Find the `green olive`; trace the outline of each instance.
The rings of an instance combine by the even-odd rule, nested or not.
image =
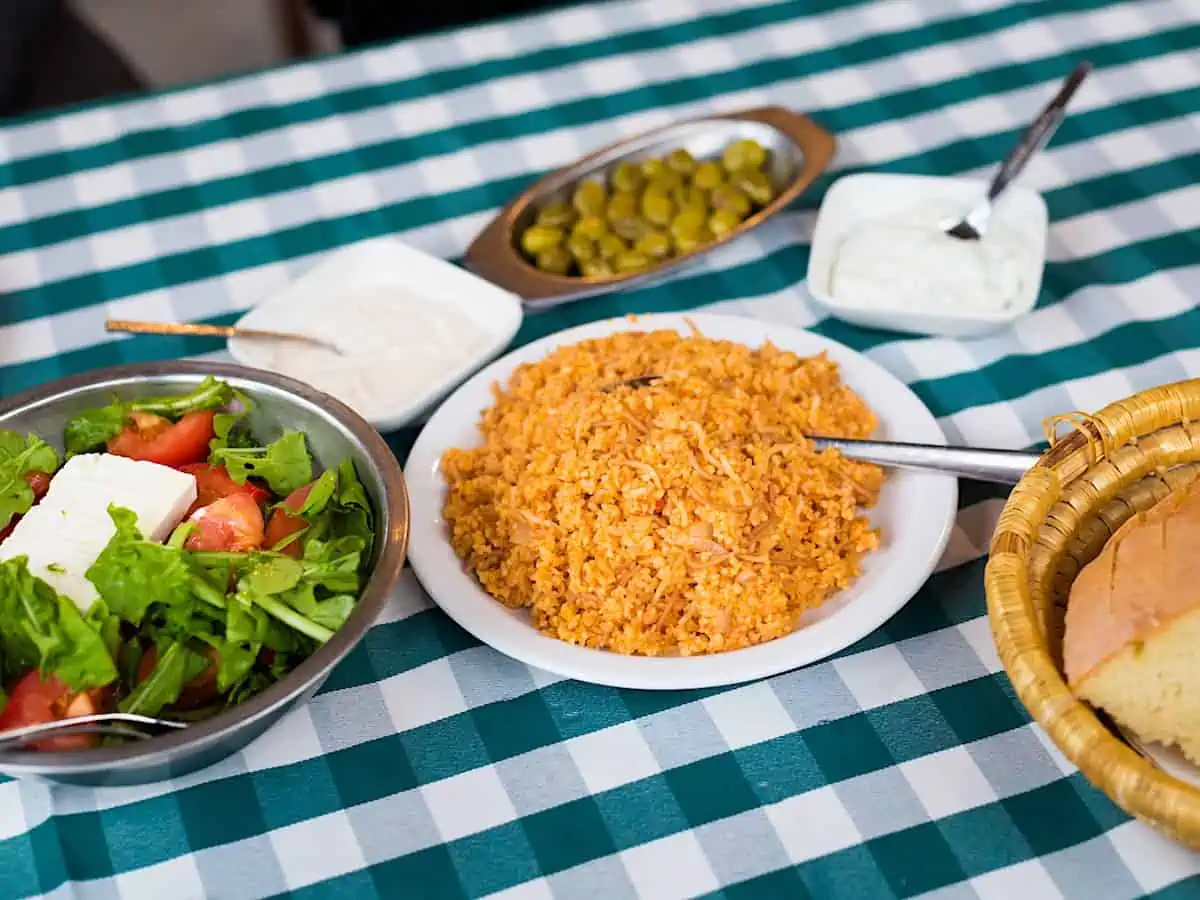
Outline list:
[[[641,189],[645,181],[641,168],[637,164],[631,163],[622,163],[616,167],[610,179],[614,190],[618,192],[635,192]]]
[[[541,226],[566,228],[575,221],[575,211],[565,203],[552,203],[542,208],[537,215],[536,224]]]
[[[597,181],[588,180],[581,183],[576,187],[572,200],[575,209],[582,215],[603,215],[607,200],[607,192],[603,184]]]
[[[722,163],[728,172],[733,172],[740,169],[749,168],[754,169],[761,168],[766,158],[766,151],[758,142],[751,140],[738,140],[726,147],[722,155]]]
[[[608,225],[604,218],[594,215],[590,215],[582,218],[577,222],[571,234],[576,235],[593,242],[599,240],[608,230]]]
[[[575,260],[581,263],[597,257],[598,251],[595,243],[576,231],[567,240],[566,247]]]
[[[613,275],[614,271],[611,264],[608,260],[599,258],[588,260],[580,263],[582,275],[589,277],[608,277]]]
[[[684,148],[678,148],[670,153],[666,158],[665,162],[666,166],[682,175],[690,175],[696,167],[696,161],[690,152]]]
[[[635,250],[629,250],[619,255],[613,262],[615,270],[619,273],[625,273],[639,271],[649,268],[652,264],[652,260],[643,254]]]
[[[652,191],[649,187],[643,196],[641,209],[643,217],[650,222],[659,226],[666,226],[674,216],[675,211],[674,204],[666,192]]]
[[[685,232],[673,232],[673,236],[676,252],[680,254],[688,253],[709,243],[715,238],[706,222],[697,230],[689,230]]]
[[[670,236],[666,233],[661,231],[649,231],[638,240],[634,247],[635,251],[653,259],[663,259],[670,255],[672,244]]]
[[[527,229],[521,236],[521,247],[530,256],[535,257],[544,250],[554,247],[562,242],[564,235],[562,228],[535,225]]]
[[[621,192],[613,196],[609,202],[606,213],[609,222],[637,217],[640,204],[640,195],[633,192]]]
[[[597,243],[597,249],[601,257],[606,260],[612,259],[625,252],[628,248],[624,240],[618,234],[610,233],[603,236]]]
[[[630,218],[617,220],[612,223],[612,230],[620,237],[627,241],[633,242],[637,240],[653,227],[641,218],[634,217]]]
[[[693,236],[707,230],[708,214],[704,211],[690,208],[681,210],[671,222],[670,228],[671,234],[677,238],[687,236]]]
[[[681,209],[692,207],[707,209],[708,203],[707,193],[702,189],[690,184],[685,183],[674,190],[672,196],[677,206]]]
[[[645,179],[650,180],[660,173],[665,170],[665,164],[662,159],[654,158],[649,158],[642,161],[640,167]]]
[[[768,176],[760,170],[754,169],[741,169],[731,174],[730,183],[745,193],[754,204],[760,207],[768,205],[774,197],[774,191]]]
[[[739,219],[744,218],[751,211],[751,203],[748,196],[738,188],[727,184],[714,189],[710,198],[714,210],[728,210],[734,212]]]
[[[697,205],[680,206],[677,211],[677,215],[686,212],[693,216],[698,217],[701,221],[706,221],[712,210],[706,205],[703,206]]]
[[[709,227],[714,236],[721,237],[735,230],[741,223],[742,217],[732,210],[727,208],[716,209],[709,220]]]
[[[720,165],[712,161],[706,161],[698,164],[692,178],[692,184],[703,190],[710,191],[720,185],[724,180],[724,174]]]
[[[554,246],[540,252],[537,256],[536,262],[538,269],[551,274],[564,275],[570,271],[574,261],[571,255],[564,246]]]
[[[669,194],[684,184],[684,177],[678,172],[672,169],[666,168],[651,178],[650,178],[646,190],[654,189],[662,191]]]

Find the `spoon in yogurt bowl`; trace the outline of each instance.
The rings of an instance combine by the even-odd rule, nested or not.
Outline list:
[[[1059,90],[1034,121],[1022,134],[1016,145],[1000,165],[993,178],[984,197],[961,221],[945,223],[942,227],[950,236],[965,240],[980,241],[987,228],[994,202],[1015,179],[1034,155],[1046,146],[1065,118],[1066,107],[1092,68],[1088,61],[1079,64],[1064,81]]]
[[[105,324],[107,331],[120,333],[195,336],[239,337],[304,343],[331,351],[340,357],[346,353],[336,344],[329,340],[302,333],[199,323],[157,322],[108,319]]]

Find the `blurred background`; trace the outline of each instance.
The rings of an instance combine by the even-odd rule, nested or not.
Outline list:
[[[306,0],[115,0],[75,0],[67,5],[109,42],[151,87],[164,87],[274,65],[300,55],[336,51],[341,45],[336,23],[318,18]]]
[[[399,0],[0,0],[0,118],[147,89],[168,87],[272,66],[288,61],[362,45],[559,5],[564,0],[445,0],[417,5]]]

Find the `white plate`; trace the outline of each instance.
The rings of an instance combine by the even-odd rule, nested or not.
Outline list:
[[[396,430],[422,417],[465,377],[501,352],[515,336],[524,316],[518,297],[444,260],[388,236],[359,242],[332,252],[295,281],[257,305],[237,322],[238,327],[304,332],[303,319],[315,312],[328,320],[320,336],[337,336],[338,298],[386,287],[418,295],[431,304],[450,305],[465,313],[486,336],[471,357],[427,382],[422,390],[400,398],[388,409],[365,417],[380,431]],[[271,368],[272,352],[269,344],[251,339],[230,338],[228,350],[237,362],[259,368]],[[353,407],[350,398],[340,398]]]
[[[830,288],[837,251],[850,231],[866,219],[895,215],[929,200],[948,201],[967,211],[986,194],[987,182],[970,179],[867,172],[844,176],[832,184],[821,205],[814,230],[806,285],[814,298],[836,317],[858,325],[904,332],[962,338],[980,335],[1012,324],[1035,307],[1042,280],[1048,228],[1048,212],[1044,199],[1035,190],[1013,185],[996,201],[992,218],[1010,227],[1032,245],[1028,269],[1022,273],[1023,291],[1008,308],[997,311],[980,311],[967,308],[943,309],[880,308],[858,305],[838,298]]]
[[[871,519],[883,529],[883,547],[865,559],[862,575],[854,585],[814,611],[809,622],[790,635],[751,648],[698,657],[639,657],[580,647],[538,633],[524,611],[513,611],[489,596],[466,571],[449,544],[441,512],[446,488],[438,464],[446,449],[479,445],[478,417],[492,402],[491,385],[507,379],[518,364],[540,360],[558,346],[623,331],[672,328],[688,335],[690,320],[705,336],[759,347],[766,341],[805,357],[825,351],[841,365],[844,380],[863,397],[881,420],[880,438],[944,445],[945,438],[931,413],[905,385],[872,361],[841,345],[811,333],[752,319],[711,315],[655,315],[603,321],[561,332],[525,346],[492,363],[457,390],[430,419],[412,451],[405,471],[412,511],[409,559],[421,584],[449,616],[479,640],[529,665],[582,681],[620,687],[650,689],[690,689],[740,683],[787,671],[829,657],[871,633],[900,609],[928,579],[945,548],[956,514],[957,481],[947,476],[895,471],[887,480]]]

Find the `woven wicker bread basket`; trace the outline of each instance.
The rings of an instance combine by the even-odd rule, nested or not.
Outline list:
[[[1065,606],[1071,584],[1080,569],[1098,555],[1108,538],[1123,522],[1200,475],[1200,380],[1191,380],[1149,390],[1112,405],[1093,415],[1059,417],[1076,427],[1060,441],[1051,433],[1051,448],[1022,479],[1007,501],[992,539],[985,579],[989,620],[1001,661],[1022,703],[1069,760],[1120,807],[1184,844],[1200,848],[1200,789],[1170,775],[1131,748],[1090,707],[1077,700],[1064,681],[1061,652]]]

